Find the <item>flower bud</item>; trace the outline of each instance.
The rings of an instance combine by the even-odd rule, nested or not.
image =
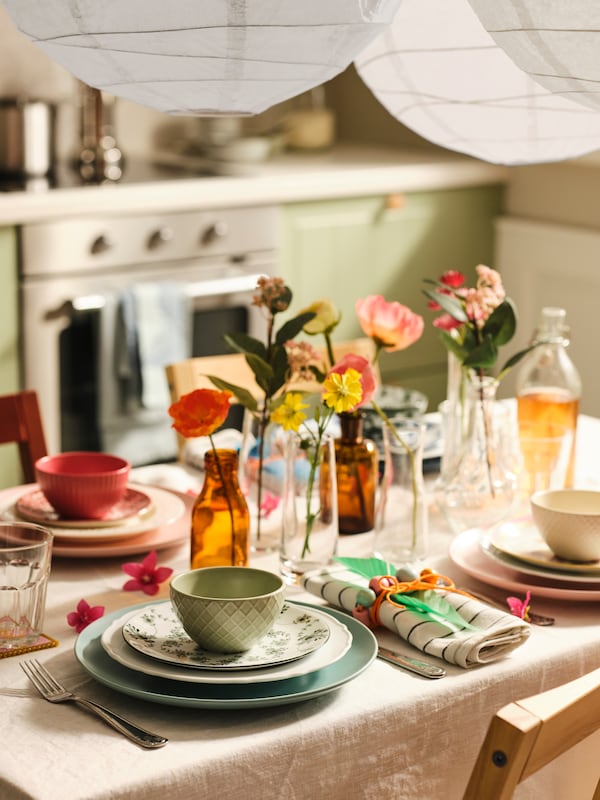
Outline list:
[[[332,332],[341,320],[341,315],[335,305],[330,300],[320,300],[303,309],[301,313],[312,312],[316,314],[303,328],[304,332],[310,335],[324,334],[328,334]]]

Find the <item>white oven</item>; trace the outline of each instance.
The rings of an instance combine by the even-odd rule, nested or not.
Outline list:
[[[261,319],[251,300],[259,275],[273,275],[277,261],[277,210],[271,206],[162,214],[89,217],[24,225],[20,232],[20,279],[22,330],[22,367],[24,387],[38,391],[50,451],[86,449],[101,449],[125,456],[134,466],[173,459],[176,454],[176,441],[167,412],[168,400],[164,364],[180,355],[202,356],[227,352],[223,334],[239,330],[261,335]],[[140,359],[139,343],[143,338],[139,310],[131,316],[131,300],[145,297],[145,339],[157,343]],[[154,388],[144,394],[144,377]],[[185,353],[181,352],[182,329],[185,334]]]

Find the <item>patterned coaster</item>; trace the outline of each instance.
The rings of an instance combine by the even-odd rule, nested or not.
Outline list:
[[[5,658],[44,649],[55,647],[59,645],[58,641],[44,634],[40,634],[37,640],[32,645],[25,645],[20,647],[8,648],[0,646],[0,658]]]

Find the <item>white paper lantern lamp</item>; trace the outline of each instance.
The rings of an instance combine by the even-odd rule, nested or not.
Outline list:
[[[549,91],[596,110],[600,110],[600,4],[587,0],[566,0],[551,2],[545,0],[470,0],[471,5],[486,30],[519,67]]]
[[[582,155],[600,148],[600,114],[542,87],[520,69],[486,31],[467,0],[403,0],[391,25],[354,60],[359,75],[390,114],[422,137],[441,146],[494,163],[513,165],[555,161]]]
[[[6,9],[21,31],[54,60],[89,85],[164,112],[189,115],[254,114],[327,81],[345,69],[355,57],[391,20],[401,0],[78,0],[3,0]]]

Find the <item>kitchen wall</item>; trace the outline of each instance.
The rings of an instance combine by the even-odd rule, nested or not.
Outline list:
[[[557,164],[512,168],[509,173],[504,212],[507,216],[585,229],[600,229],[600,157],[597,153],[584,158]],[[4,9],[0,5],[0,96],[24,95],[58,103],[58,153],[61,158],[76,156],[78,151],[78,107],[79,85],[76,79],[53,62],[19,33]],[[325,103],[335,112],[338,139],[376,145],[438,149],[397,122],[378,102],[351,66],[324,86]],[[148,158],[158,150],[167,149],[183,137],[187,140],[202,136],[202,121],[190,118],[171,117],[118,98],[115,111],[115,126],[118,143],[127,158]],[[310,107],[311,97],[309,93],[279,105],[256,117],[243,120],[243,130],[249,134],[277,130],[289,109]],[[524,292],[524,280],[509,267],[512,277],[508,292],[517,298]],[[589,255],[580,251],[570,253],[572,263],[586,259],[590,272],[597,272],[600,267]],[[577,339],[588,342],[589,330],[579,339],[576,320],[577,300],[572,297],[569,312]],[[531,264],[543,258],[543,242],[531,249]],[[530,320],[520,331],[520,337],[530,336]],[[499,251],[493,266],[500,266],[504,259]],[[598,341],[600,331],[594,331],[591,340]],[[560,305],[562,297],[558,296],[549,300]],[[595,359],[584,359],[591,365]],[[576,236],[568,241],[578,241]],[[600,406],[593,412],[600,413]]]

